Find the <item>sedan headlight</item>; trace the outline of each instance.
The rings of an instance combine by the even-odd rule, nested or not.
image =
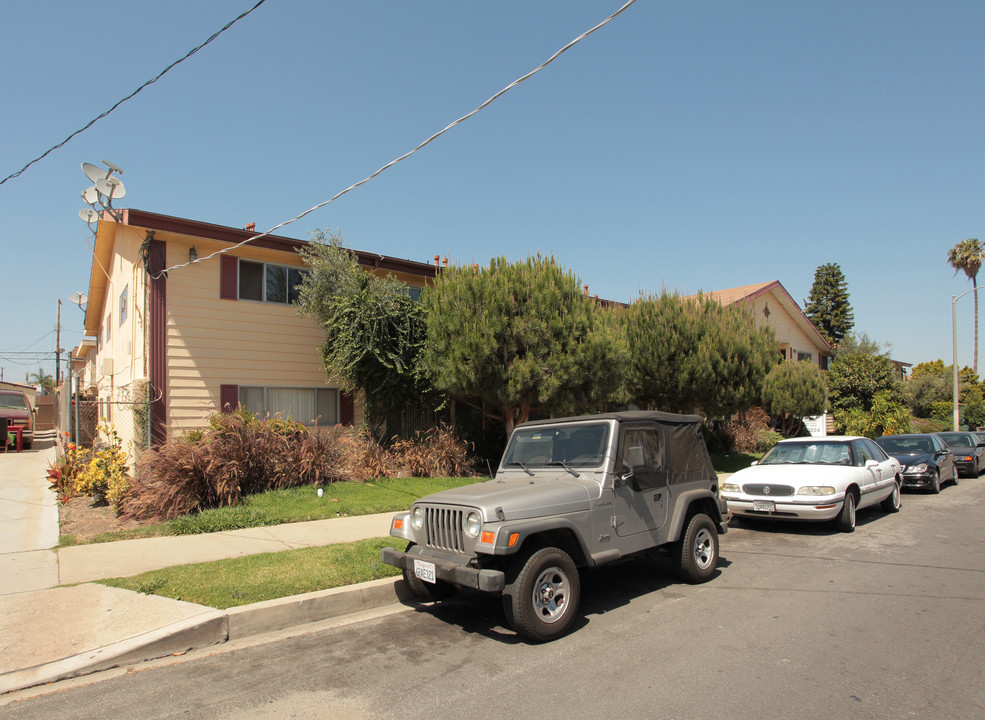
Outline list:
[[[467,536],[474,539],[474,538],[478,537],[481,527],[481,517],[477,511],[471,511],[465,516],[464,526],[464,530]]]
[[[413,509],[411,517],[411,521],[414,528],[419,529],[423,528],[424,522],[424,512],[422,508],[418,506]]]
[[[721,487],[721,492],[736,493],[740,493],[741,491],[739,485],[731,483],[723,483]]]
[[[925,462],[917,465],[908,466],[905,471],[908,473],[926,473],[928,470],[928,466]]]
[[[798,489],[797,495],[820,496],[832,495],[836,492],[834,487],[828,486],[805,486]]]

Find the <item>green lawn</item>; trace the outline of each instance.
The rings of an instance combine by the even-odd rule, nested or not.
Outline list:
[[[255,555],[211,562],[179,566],[152,571],[128,578],[119,578],[101,581],[104,585],[157,595],[222,609],[315,591],[354,584],[400,574],[399,570],[380,561],[382,547],[401,547],[406,543],[394,538],[375,538],[357,542]]]

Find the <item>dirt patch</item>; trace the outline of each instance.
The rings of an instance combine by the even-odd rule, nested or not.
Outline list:
[[[59,504],[60,534],[76,536],[80,539],[88,539],[102,533],[139,527],[141,523],[131,520],[123,520],[117,517],[113,508],[107,504],[94,504],[93,499],[85,496],[78,496]]]

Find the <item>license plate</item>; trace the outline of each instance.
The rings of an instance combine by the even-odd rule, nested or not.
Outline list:
[[[761,512],[775,512],[775,503],[770,501],[771,502],[763,501],[758,501],[753,503],[753,510]]]
[[[435,564],[430,562],[425,561],[418,559],[414,559],[414,570],[415,576],[424,581],[432,584],[436,584],[436,579]]]

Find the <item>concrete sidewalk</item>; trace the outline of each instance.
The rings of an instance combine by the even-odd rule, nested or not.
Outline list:
[[[112,667],[146,660],[408,600],[410,596],[399,579],[389,579],[259,603],[225,611],[90,583],[99,579],[130,576],[164,567],[387,536],[392,514],[342,518],[200,535],[143,539],[53,549],[58,540],[57,501],[44,472],[54,454],[53,437],[36,439],[35,450],[0,456],[0,694]]]

